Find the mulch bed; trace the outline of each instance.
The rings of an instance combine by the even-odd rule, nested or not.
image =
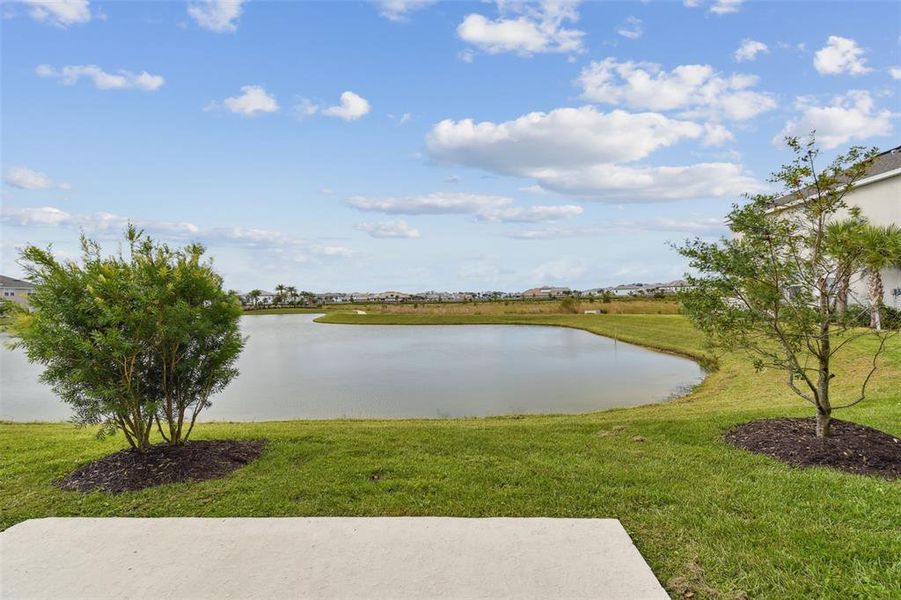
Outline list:
[[[118,452],[80,467],[56,483],[63,490],[86,492],[91,491],[121,492],[138,490],[159,485],[185,481],[199,481],[223,477],[258,458],[262,452],[266,442],[262,440],[252,441],[196,441],[177,446],[170,446],[163,444],[152,446],[144,455],[130,449]]]
[[[833,419],[831,423],[831,435],[826,438],[817,438],[815,434],[815,418],[775,418],[755,421],[741,425],[727,432],[724,436],[725,441],[740,448],[770,456],[792,465],[801,467],[816,466],[825,466],[851,473],[878,476],[891,479],[901,477],[901,440],[881,431],[858,424]]]

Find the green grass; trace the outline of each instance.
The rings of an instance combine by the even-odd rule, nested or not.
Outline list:
[[[356,303],[327,305],[318,308],[284,307],[249,309],[246,314],[280,314],[363,310],[367,313],[406,315],[439,315],[443,316],[460,315],[492,316],[515,315],[550,315],[571,312],[561,308],[562,299],[545,300],[541,299],[528,299],[526,300],[462,301],[458,302],[418,302],[408,301],[396,303],[376,303],[360,302]],[[622,297],[614,298],[607,302],[595,297],[576,298],[573,311],[580,314],[585,310],[596,310],[606,314],[680,314],[679,302],[673,297],[658,298],[648,297]]]
[[[61,424],[3,424],[0,436],[0,526],[6,527],[28,518],[49,516],[201,516],[397,515],[619,517],[658,577],[674,595],[693,590],[694,597],[739,598],[894,598],[901,587],[901,483],[816,468],[800,470],[723,444],[721,434],[734,425],[761,417],[811,414],[807,406],[790,395],[777,373],[754,373],[739,356],[720,356],[717,369],[688,396],[669,403],[576,416],[534,416],[480,419],[381,421],[312,421],[203,424],[196,430],[196,438],[266,438],[271,441],[261,459],[222,480],[168,486],[119,495],[61,492],[51,482],[78,465],[121,448],[122,439],[95,440],[92,432]],[[696,357],[707,356],[700,337],[683,317],[666,315],[552,315],[520,316],[359,315],[334,313],[321,320],[348,323],[521,323],[577,327],[636,343]],[[872,386],[870,400],[837,416],[901,435],[901,344],[895,339]],[[867,344],[856,344],[838,368],[837,393],[850,392],[842,382],[865,369]]]

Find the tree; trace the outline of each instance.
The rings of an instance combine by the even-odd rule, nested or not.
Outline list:
[[[860,214],[859,209],[853,207],[850,211],[850,218],[837,221],[829,222],[826,227],[826,251],[836,260],[836,312],[840,317],[844,317],[848,306],[851,278],[859,269],[861,265],[862,246],[861,241],[866,221]]]
[[[275,296],[273,300],[273,304],[279,305],[284,303],[287,287],[283,284],[277,284],[274,289],[275,289]]]
[[[21,263],[35,289],[29,300],[32,310],[14,321],[13,332],[29,359],[46,367],[41,377],[73,410],[76,423],[101,425],[100,434],[121,430],[131,447],[143,453],[148,447],[153,424],[170,445],[183,444],[189,437],[200,412],[210,405],[210,396],[224,388],[238,374],[234,366],[244,344],[237,325],[242,309],[237,296],[223,291],[221,278],[213,271],[211,263],[203,259],[204,247],[194,243],[178,250],[153,241],[131,225],[126,231],[127,253],[103,257],[99,244],[82,236],[82,261],[59,261],[49,250],[30,245],[21,252]]]
[[[901,264],[901,229],[895,225],[882,226],[865,225],[860,233],[859,241],[860,262],[866,270],[867,276],[870,312],[870,327],[878,331],[882,329],[880,312],[883,302],[884,289],[881,275],[881,271],[891,266]]]
[[[247,295],[247,297],[250,301],[255,308],[258,304],[262,295],[262,290],[258,289],[252,289]]]
[[[816,408],[816,435],[822,437],[829,436],[832,411],[862,402],[888,335],[854,327],[854,318],[839,310],[838,289],[844,258],[835,254],[828,240],[828,227],[846,208],[844,197],[867,171],[876,151],[855,147],[818,172],[815,166],[818,153],[812,136],[805,145],[794,137],[786,140],[795,157],[770,179],[787,190],[787,204],[775,195],[754,195],[744,206],[735,205],[727,219],[734,236],[717,242],[689,241],[678,250],[699,274],[686,276],[690,288],[680,294],[685,312],[716,347],[750,353],[757,369],[774,368],[784,371],[789,388]],[[851,341],[867,334],[877,338],[871,367],[860,382],[859,392],[839,402],[831,396],[832,360]]]
[[[294,286],[288,286],[285,288],[285,292],[289,300],[292,305],[296,304],[297,299],[298,295],[298,289]]]

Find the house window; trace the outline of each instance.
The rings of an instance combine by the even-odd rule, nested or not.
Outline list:
[[[13,291],[4,291],[3,295],[6,297],[11,297],[15,296],[15,292]]]

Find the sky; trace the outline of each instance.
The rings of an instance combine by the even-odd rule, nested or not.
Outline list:
[[[781,139],[816,130],[824,160],[854,144],[888,149],[901,144],[896,128],[901,110],[901,3],[708,0],[629,2],[446,2],[399,0],[375,2],[203,1],[176,2],[7,0],[0,4],[2,45],[0,273],[21,277],[18,252],[27,243],[51,247],[63,258],[76,259],[82,231],[115,252],[128,221],[167,243],[203,242],[230,289],[271,289],[278,283],[313,291],[521,290],[542,284],[583,288],[677,279],[687,266],[670,244],[694,236],[713,238],[727,233],[722,218],[743,195],[773,190],[767,176],[790,158]]]

